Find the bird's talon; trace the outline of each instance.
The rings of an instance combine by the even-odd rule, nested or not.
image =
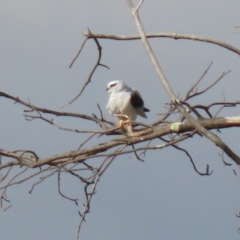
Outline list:
[[[129,120],[126,121],[120,120],[118,124],[119,127],[122,128],[123,128],[125,124],[129,123]]]

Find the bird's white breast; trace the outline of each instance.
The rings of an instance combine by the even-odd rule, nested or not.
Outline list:
[[[130,102],[131,93],[126,91],[121,91],[123,92],[116,92],[111,94],[107,106],[106,106],[110,113],[113,114],[122,114],[127,115],[130,119],[134,121],[136,119],[137,115],[136,111],[135,110],[132,106]]]

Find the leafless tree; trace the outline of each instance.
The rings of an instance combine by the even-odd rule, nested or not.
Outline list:
[[[99,39],[103,39],[123,41],[134,41],[141,40],[158,76],[170,98],[170,102],[166,104],[166,112],[159,115],[158,120],[148,125],[137,122],[132,123],[134,126],[134,131],[130,133],[124,128],[116,127],[114,122],[108,121],[102,113],[99,105],[99,114],[87,115],[73,112],[57,111],[40,107],[35,105],[29,101],[27,102],[18,97],[10,95],[4,92],[0,92],[0,97],[6,98],[25,107],[24,114],[26,120],[30,121],[39,119],[61,130],[75,132],[81,134],[91,134],[81,144],[78,149],[74,149],[69,152],[60,153],[44,158],[40,158],[37,152],[27,149],[10,151],[6,149],[0,149],[0,154],[4,160],[0,164],[1,173],[0,182],[0,187],[1,193],[0,198],[1,204],[5,210],[11,207],[10,202],[7,196],[7,189],[14,185],[20,184],[33,178],[36,179],[29,192],[30,194],[36,185],[41,183],[54,174],[58,175],[58,190],[60,195],[78,205],[78,200],[65,195],[61,190],[61,186],[60,182],[62,172],[67,173],[83,182],[86,200],[83,209],[79,210],[80,220],[76,238],[78,239],[82,224],[86,219],[86,215],[90,209],[90,204],[96,190],[99,180],[114,159],[120,155],[133,153],[138,160],[143,161],[146,151],[158,151],[167,147],[171,147],[184,152],[192,165],[195,172],[200,175],[210,175],[212,172],[207,164],[205,172],[200,172],[196,167],[193,158],[187,150],[179,146],[179,142],[185,141],[197,134],[205,137],[222,150],[220,158],[227,166],[232,164],[224,160],[224,153],[239,166],[240,164],[240,157],[235,153],[231,149],[221,138],[210,130],[215,129],[219,131],[223,128],[239,127],[240,123],[240,116],[218,117],[219,112],[224,108],[234,107],[240,103],[237,99],[235,102],[227,102],[223,99],[206,105],[190,105],[189,100],[205,93],[221,81],[229,72],[223,72],[204,89],[198,89],[198,85],[205,77],[212,65],[212,63],[205,69],[199,80],[190,87],[183,98],[179,99],[167,80],[154,53],[148,40],[150,38],[162,38],[183,39],[187,41],[198,41],[214,44],[240,55],[240,49],[218,40],[200,36],[172,33],[173,34],[162,33],[146,34],[142,25],[138,12],[144,1],[143,0],[135,7],[130,0],[126,0],[132,13],[134,19],[139,32],[139,36],[125,36],[111,35],[94,33],[89,30],[84,35],[85,39],[78,53],[70,65],[71,68],[75,61],[79,56],[87,41],[92,39],[96,45],[98,53],[98,57],[95,65],[90,73],[78,95],[64,105],[70,104],[78,98],[86,88],[95,72],[98,67],[109,67],[101,62],[102,50]],[[90,121],[95,122],[98,126],[98,130],[78,129],[60,125],[53,119],[54,116],[72,118],[77,118],[83,121]],[[84,147],[85,144],[90,142],[98,137],[98,144],[90,147]],[[208,117],[202,117],[198,111],[203,109]],[[99,159],[100,163],[93,164],[90,160],[94,158]],[[98,136],[108,136],[108,141],[102,141]],[[152,143],[152,139],[157,139],[159,143],[157,145]],[[145,143],[145,147],[139,147],[139,143]],[[214,112],[217,106],[218,110]]]

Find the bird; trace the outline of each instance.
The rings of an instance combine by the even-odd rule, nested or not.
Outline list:
[[[139,92],[136,90],[130,87],[122,81],[120,80],[115,80],[110,82],[109,82],[106,89],[110,95],[109,100],[106,106],[110,114],[120,119],[119,126],[120,127],[121,127],[126,123],[131,121],[135,121],[138,115],[144,118],[148,118],[145,112],[149,112],[150,110],[144,106],[144,102]]]

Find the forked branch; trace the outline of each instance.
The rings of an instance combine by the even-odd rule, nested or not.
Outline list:
[[[169,95],[172,101],[172,102],[185,118],[194,125],[197,130],[202,134],[209,139],[219,147],[232,159],[238,164],[240,165],[240,157],[231,150],[219,137],[202,126],[191,116],[181,104],[177,98],[173,90],[168,82],[152,49],[149,43],[138,13],[139,9],[134,7],[131,1],[132,0],[126,0],[128,4],[131,8],[132,13],[134,18],[144,46],[151,61],[165,89]],[[142,0],[141,3],[143,2]]]

